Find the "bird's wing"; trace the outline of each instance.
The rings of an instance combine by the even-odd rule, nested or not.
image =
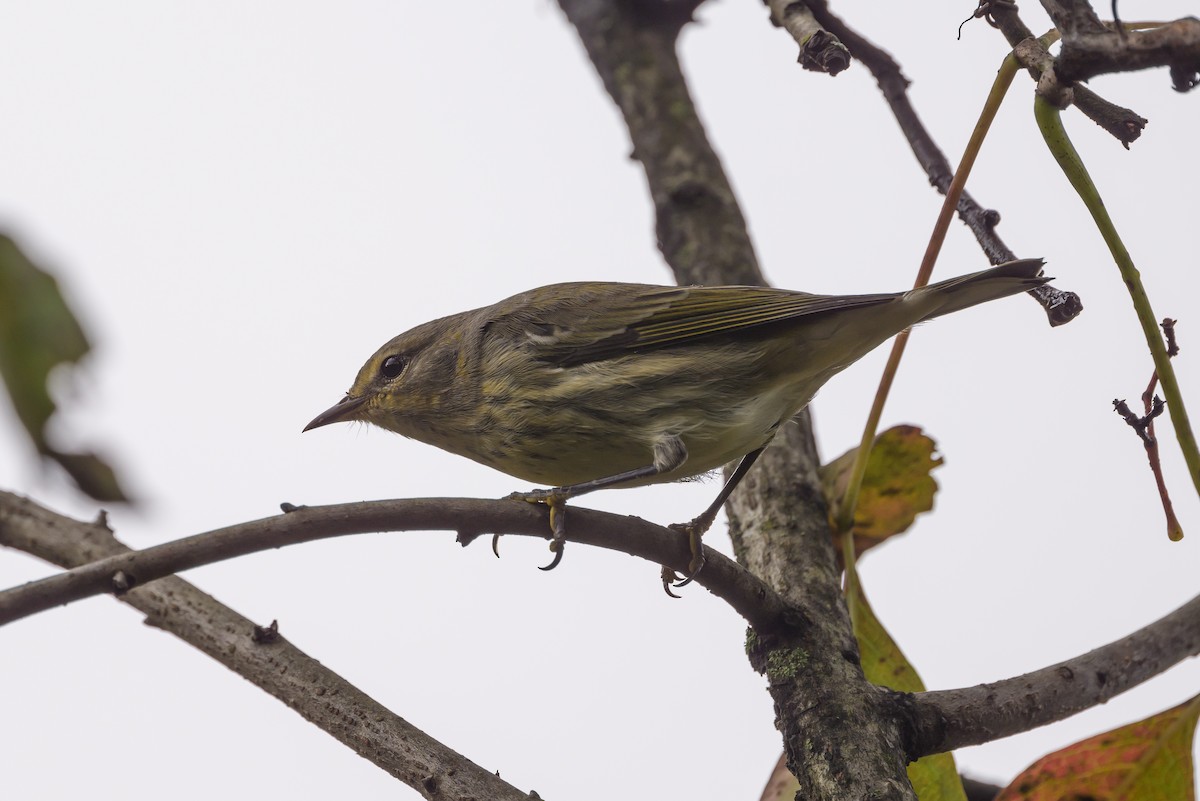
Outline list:
[[[566,367],[665,347],[688,344],[702,339],[842,309],[874,305],[893,299],[895,294],[828,296],[761,287],[668,287],[637,285],[567,284],[574,290],[569,301],[544,306],[524,318],[524,332],[538,358]]]

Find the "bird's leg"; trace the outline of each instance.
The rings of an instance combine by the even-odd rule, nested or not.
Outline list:
[[[570,498],[629,482],[670,472],[681,466],[687,460],[687,448],[677,435],[668,435],[656,442],[653,449],[653,460],[651,464],[616,474],[560,487],[511,493],[506,499],[523,500],[532,503],[544,503],[549,507],[552,536],[549,549],[555,554],[551,563],[540,569],[549,570],[557,566],[561,560],[565,541],[565,502]],[[493,550],[496,551],[498,535],[493,536]]]
[[[760,448],[745,455],[741,460],[712,503],[698,516],[688,523],[669,525],[670,529],[684,533],[688,536],[691,558],[686,576],[681,577],[668,567],[663,566],[662,571],[663,586],[668,595],[676,596],[670,590],[672,585],[677,588],[690,583],[704,565],[702,542],[702,536],[711,526],[717,514],[737,486],[748,472],[764,449]]]

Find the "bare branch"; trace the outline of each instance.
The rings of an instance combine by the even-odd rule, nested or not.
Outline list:
[[[880,705],[888,696],[865,681],[840,584],[840,571],[834,555],[825,502],[815,468],[816,454],[807,417],[794,426],[786,426],[777,437],[788,447],[769,447],[759,459],[768,467],[750,472],[729,505],[731,535],[738,558],[800,609],[809,626],[803,630],[785,629],[765,636],[753,631],[747,649],[754,667],[767,676],[791,771],[801,784],[797,799],[838,798],[916,799],[904,775],[903,744],[900,724]],[[770,539],[754,535],[762,531],[772,532]]]
[[[130,590],[119,599],[147,615],[145,623],[173,634],[272,695],[366,759],[430,799],[484,798],[517,801],[530,797],[421,731],[279,636],[255,638],[256,625],[180,578],[170,577]],[[73,567],[105,559],[119,559],[131,552],[109,531],[102,515],[96,523],[84,523],[53,513],[30,501],[8,493],[0,493],[0,544],[23,551],[63,567]]]
[[[1200,595],[1180,608],[1135,633],[1070,660],[1003,681],[954,690],[929,692],[910,697],[900,714],[913,717],[915,736],[910,755],[911,759],[995,740],[1063,719],[1108,700],[1161,673],[1186,658],[1200,654]]]
[[[849,67],[851,55],[844,44],[833,34],[821,27],[805,2],[797,0],[768,0],[772,21],[787,30],[800,47],[797,61],[804,69],[835,75]]]
[[[138,551],[126,549],[53,576],[0,592],[0,625],[65,603],[100,594],[124,591],[113,584],[118,573],[125,588],[142,585],[188,569],[265,550],[326,538],[381,531],[456,530],[464,546],[483,532],[547,538],[549,531],[546,508],[522,502],[447,498],[364,502],[318,507],[293,507],[295,511],[204,533]],[[675,532],[635,518],[569,506],[569,541],[620,550],[683,571],[691,558],[686,539]],[[798,622],[772,590],[742,567],[715,551],[706,548],[707,564],[694,581],[728,602],[753,626],[768,631]],[[7,493],[0,493],[0,544],[8,544],[11,520],[26,521],[37,505]]]
[[[1112,103],[1100,97],[1085,86],[1075,85],[1073,89],[1074,105],[1087,116],[1120,142],[1127,150],[1131,143],[1139,138],[1148,121],[1131,110]],[[1014,51],[1035,80],[1040,80],[1044,71],[1053,64],[1053,59],[1020,18],[1015,4],[993,4],[992,17]]]
[[[655,207],[658,245],[680,284],[763,284],[763,280],[744,220],[730,183],[698,117],[675,51],[682,20],[661,20],[638,10],[651,5],[612,0],[560,0],[559,5],[577,30],[590,59],[628,126],[633,146],[632,157],[643,163]]]
[[[907,91],[909,82],[892,56],[859,34],[831,12],[825,0],[815,0],[810,4],[817,19],[846,43],[852,54],[870,70],[921,168],[925,171],[930,183],[943,195],[947,192],[953,176],[953,170],[948,160],[934,141],[910,102]],[[1016,259],[1015,255],[996,234],[995,227],[1000,221],[1000,213],[984,208],[965,191],[957,206],[959,218],[968,226],[991,263],[997,264]]]
[[[1200,81],[1200,20],[1190,16],[1146,31],[1131,31],[1122,35],[1110,30],[1064,36],[1056,69],[1064,81],[1084,81],[1101,74],[1130,71],[1169,66],[1175,90],[1184,92],[1194,88]]]
[[[643,162],[657,210],[660,247],[680,283],[762,283],[742,214],[691,102],[675,50],[677,30],[647,24],[621,0],[559,0],[579,32],[592,61],[629,125],[635,156]],[[854,641],[835,569],[820,569],[802,575],[816,584],[803,585],[821,600],[806,600],[799,615],[804,624],[780,629],[771,635],[753,638],[751,662],[767,675],[790,768],[799,779],[803,797],[811,800],[859,797],[913,799],[902,762],[898,727],[871,707],[879,693],[865,682],[854,654]],[[758,574],[763,565],[752,553],[803,565],[805,556],[817,552],[823,568],[832,564],[827,514],[814,482],[796,484],[795,475],[814,476],[818,461],[807,412],[799,415],[800,428],[790,426],[766,452],[727,506],[740,560]],[[767,583],[778,590],[786,586],[791,600],[807,595],[796,590],[801,574],[786,579],[773,572]],[[746,517],[744,503],[764,511],[760,517]]]
[[[1062,32],[1064,38],[1073,35],[1103,32],[1105,27],[1087,0],[1041,0],[1041,3],[1057,29]]]
[[[825,0],[809,0],[815,18],[844,42],[854,56],[867,66],[876,80],[914,155],[933,186],[944,196],[948,191],[955,172],[913,108],[907,93],[908,81],[891,55],[872,43],[830,12]],[[970,230],[991,263],[997,264],[1016,259],[1015,255],[994,231],[1001,218],[999,211],[984,208],[965,190],[961,195],[956,208],[959,218]],[[1060,325],[1070,321],[1082,311],[1082,303],[1076,293],[1053,288],[1028,293],[1045,309],[1051,325]]]

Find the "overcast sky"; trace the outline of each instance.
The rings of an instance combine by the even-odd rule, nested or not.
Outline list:
[[[0,226],[59,279],[97,345],[82,374],[58,387],[67,410],[55,435],[108,453],[143,504],[110,511],[119,538],[137,548],[277,512],[278,504],[447,495],[498,497],[529,485],[384,431],[345,425],[300,435],[300,429],[344,393],[361,363],[385,340],[422,321],[558,280],[671,281],[654,245],[652,211],[622,123],[557,7],[546,0],[510,3],[0,3]],[[1033,128],[1031,84],[1020,75],[968,188],[1003,215],[1000,233],[1020,257],[1044,256],[1059,285],[1083,295],[1085,315],[1054,330],[1034,302],[1019,296],[929,324],[915,334],[883,421],[925,426],[946,456],[935,513],[863,561],[863,580],[876,610],[932,689],[1006,678],[1100,646],[1172,610],[1195,594],[1200,566],[1200,505],[1165,424],[1164,464],[1187,539],[1170,544],[1141,445],[1110,409],[1113,397],[1138,399],[1152,368],[1118,272]],[[186,577],[248,617],[266,623],[417,726],[518,786],[550,798],[756,799],[781,749],[769,696],[743,654],[744,622],[699,587],[666,599],[653,564],[577,546],[547,575],[545,543],[509,538],[498,562],[483,543],[461,550],[448,532],[361,536],[273,551],[194,571]],[[0,786],[10,798],[244,797],[258,791],[292,799],[418,797],[274,700],[106,597],[41,614],[0,629]],[[861,64],[834,79],[798,69],[795,44],[750,0],[708,2],[681,44],[694,95],[743,204],[765,273],[775,285],[835,294],[909,287],[941,200],[928,186]],[[1158,315],[1180,318],[1182,390],[1200,414],[1200,288],[1195,209],[1200,96],[1175,94],[1162,71],[1094,81],[1095,90],[1151,119],[1130,152],[1073,111],[1067,124],[1139,266]],[[956,161],[1005,51],[1002,37],[979,21],[954,34],[973,4],[839,3],[837,9],[901,61],[918,111]],[[1200,690],[1200,663],[1192,661],[1100,708],[1036,732],[959,753],[959,766],[974,776],[1004,782],[1045,752],[1180,703]],[[878,352],[836,378],[813,404],[826,460],[856,443],[885,354]],[[0,485],[85,519],[97,510],[36,459],[0,403]],[[667,523],[691,518],[718,489],[710,482],[598,493],[580,504]],[[937,274],[945,277],[987,266],[970,236],[955,224]],[[46,564],[0,552],[0,586],[48,575]],[[1172,19],[1192,3],[1142,2],[1138,16]],[[722,521],[705,542],[730,552]],[[1034,29],[1048,27],[1030,3],[1021,8]]]

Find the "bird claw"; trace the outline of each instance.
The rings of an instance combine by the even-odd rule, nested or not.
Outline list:
[[[667,528],[687,535],[691,557],[686,575],[682,576],[666,566],[662,567],[662,576],[664,589],[670,597],[679,597],[670,591],[671,586],[677,589],[690,584],[704,566],[706,561],[703,551],[702,536],[711,524],[712,519],[704,514],[685,524],[671,524]]]
[[[549,509],[551,536],[549,546],[554,555],[549,565],[538,568],[543,571],[550,571],[559,565],[563,557],[565,542],[565,520],[566,516],[565,499],[562,493],[554,489],[536,489],[531,491],[511,493],[505,500],[523,500],[530,503],[546,505]],[[499,535],[493,535],[493,549],[497,556],[496,547]]]
[[[565,540],[559,539],[552,539],[550,543],[550,549],[554,554],[551,563],[545,566],[539,567],[539,570],[545,571],[549,571],[553,569],[561,562],[565,548]]]
[[[672,586],[680,580],[680,576],[674,570],[664,564],[661,568],[661,576],[663,591],[670,597],[676,599],[681,599],[681,597],[672,592]]]
[[[500,558],[500,555],[498,549],[499,540],[501,535],[497,533],[492,535],[492,550],[496,558]]]

